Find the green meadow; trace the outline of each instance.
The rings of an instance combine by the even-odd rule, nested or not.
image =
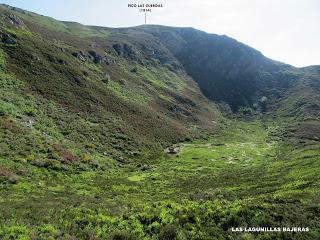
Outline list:
[[[230,122],[227,128],[205,140],[178,144],[181,152],[171,156],[164,154],[156,159],[147,159],[123,166],[119,166],[111,161],[109,169],[85,171],[73,169],[56,171],[31,165],[23,162],[13,162],[7,159],[0,159],[8,170],[24,172],[15,182],[1,181],[1,222],[0,235],[1,239],[176,239],[316,239],[320,237],[319,218],[319,174],[320,164],[318,160],[320,153],[319,145],[311,140],[302,144],[293,139],[284,143],[281,139],[281,127],[274,123],[268,124],[260,120]],[[255,227],[253,226],[274,227],[307,227],[311,230],[306,233],[277,232],[273,233],[236,233],[231,231],[231,227]]]

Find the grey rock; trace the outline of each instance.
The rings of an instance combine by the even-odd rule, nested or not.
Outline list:
[[[32,60],[35,61],[40,61],[41,59],[36,55],[32,55]]]
[[[135,58],[136,52],[131,45],[125,44],[114,44],[113,47],[116,52],[119,56],[124,57]]]
[[[106,64],[111,66],[116,64],[116,62],[113,58],[106,56],[104,59],[104,63],[106,63]]]
[[[92,51],[89,51],[90,58],[92,59],[93,63],[97,64],[101,64],[103,61],[104,60],[103,57],[98,54],[94,51],[90,50]]]
[[[17,44],[17,40],[12,36],[10,34],[4,33],[0,33],[0,38],[2,43],[7,44]]]
[[[8,17],[9,21],[13,24],[19,26],[24,26],[24,22],[18,17],[15,15],[11,13]]]
[[[180,147],[178,146],[174,147],[170,147],[165,150],[166,153],[174,155],[179,153],[180,151]]]
[[[15,44],[18,42],[14,39],[10,38],[7,38],[3,40],[3,43],[8,44]]]
[[[66,61],[61,59],[57,59],[57,63],[61,65],[67,65],[67,62]]]
[[[82,51],[78,52],[75,52],[71,54],[78,59],[83,62],[87,62],[85,61],[87,60],[85,55],[84,55]]]

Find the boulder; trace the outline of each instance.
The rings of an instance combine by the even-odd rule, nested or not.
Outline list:
[[[174,147],[170,147],[165,150],[166,153],[174,155],[179,153],[180,151],[180,147],[178,146]]]
[[[34,54],[34,55],[31,56],[32,60],[35,61],[40,61],[41,60],[38,56]]]
[[[15,44],[18,42],[14,39],[10,38],[6,38],[2,40],[3,43],[8,44]]]

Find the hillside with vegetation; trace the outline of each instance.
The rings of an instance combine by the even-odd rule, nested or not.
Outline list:
[[[320,178],[320,66],[298,68],[266,58],[258,51],[226,36],[210,34],[191,28],[180,28],[149,25],[118,29],[83,25],[72,22],[64,22],[5,5],[0,6],[0,239],[125,239],[200,239],[316,239],[320,237]],[[231,232],[232,227],[307,227],[309,232]]]

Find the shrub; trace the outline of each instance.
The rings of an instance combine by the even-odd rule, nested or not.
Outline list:
[[[240,114],[249,116],[253,115],[254,111],[252,108],[248,107],[241,107],[239,110],[239,112]]]
[[[90,162],[91,160],[91,156],[89,154],[85,153],[82,158],[82,161],[85,162]]]
[[[132,74],[133,73],[137,73],[138,71],[138,69],[136,65],[135,67],[131,69]]]
[[[102,79],[103,82],[107,84],[111,81],[111,78],[109,74],[107,72]]]
[[[167,225],[163,227],[159,235],[159,238],[162,240],[173,240],[177,239],[178,234],[178,230],[176,226],[172,225]]]
[[[134,240],[136,239],[133,235],[126,231],[118,231],[116,232],[115,232],[111,234],[109,239],[112,240]]]
[[[261,108],[262,113],[263,112],[266,112],[267,108],[267,106],[268,98],[264,96],[259,100],[259,104]]]

